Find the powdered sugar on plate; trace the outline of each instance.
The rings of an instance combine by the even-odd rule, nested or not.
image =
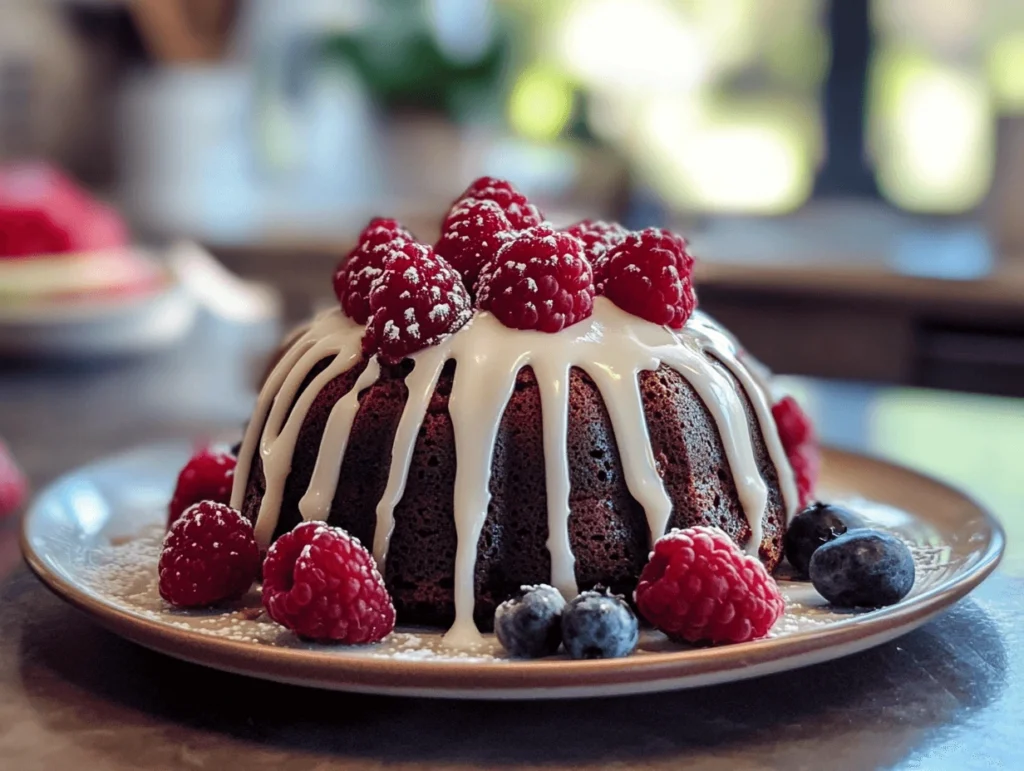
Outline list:
[[[163,535],[162,524],[155,523],[139,530],[134,536],[122,536],[73,550],[79,586],[100,600],[124,612],[185,631],[256,645],[335,653],[340,656],[356,656],[430,662],[487,662],[499,664],[507,661],[493,635],[485,635],[483,646],[473,650],[455,650],[441,646],[441,629],[400,628],[380,644],[360,647],[331,646],[303,641],[270,620],[262,608],[259,587],[255,587],[242,600],[222,608],[206,610],[176,610],[159,597],[156,571]],[[937,541],[933,533],[903,529],[905,514],[861,499],[847,504],[906,540],[914,553],[918,576],[913,594],[920,593],[944,578],[955,566],[950,560],[950,547]],[[787,580],[784,571],[779,581],[786,604],[786,612],[773,629],[770,637],[792,636],[852,619],[856,614],[832,611],[808,583]],[[644,630],[638,656],[687,649],[668,640],[660,632]]]

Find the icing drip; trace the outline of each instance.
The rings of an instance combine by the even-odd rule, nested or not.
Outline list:
[[[456,473],[454,497],[454,516],[457,534],[455,565],[455,596],[456,620],[444,637],[446,644],[456,647],[468,647],[479,642],[481,638],[473,619],[476,557],[478,544],[490,500],[491,459],[501,416],[514,387],[515,375],[522,366],[522,361],[503,361],[502,349],[490,350],[484,345],[472,345],[477,341],[465,335],[461,340],[457,334],[452,338],[453,348],[468,348],[475,365],[457,369],[449,401],[449,410],[453,427],[456,452]],[[474,320],[479,327],[481,321],[500,324],[491,317],[477,316]],[[453,350],[457,360],[468,360]],[[493,381],[489,373],[493,371],[496,376]]]
[[[711,363],[694,341],[680,338],[679,345],[668,349],[661,349],[662,361],[680,373],[697,392],[716,423],[736,486],[737,493],[751,530],[751,536],[746,545],[747,553],[757,557],[763,535],[763,517],[768,498],[767,487],[759,472],[743,405],[731,382]]]
[[[313,401],[326,384],[336,377],[343,374],[358,362],[358,355],[343,356],[338,351],[322,350],[320,345],[316,345],[300,360],[299,365],[306,363],[310,369],[328,353],[336,354],[334,360],[316,377],[299,397],[289,412],[288,407],[296,395],[297,387],[281,391],[271,411],[260,446],[266,489],[261,500],[254,535],[262,549],[269,545],[277,522],[286,479],[291,470],[291,463],[298,434]]]
[[[300,513],[305,521],[317,520],[325,521],[328,517],[339,479],[342,464],[339,459],[343,458],[352,426],[359,408],[358,396],[361,392],[375,383],[381,370],[375,356],[369,362],[349,391],[335,403],[328,417],[322,437],[315,465],[307,491],[298,504]]]
[[[713,322],[707,315],[697,312],[691,319],[690,325],[700,341],[704,350],[723,364],[739,382],[754,409],[769,456],[776,469],[787,522],[796,514],[799,507],[799,497],[794,474],[781,441],[771,409],[771,396],[767,368],[747,355],[740,361],[740,348],[735,338]]]
[[[255,450],[262,435],[262,430],[274,399],[267,396],[274,397],[283,387],[286,377],[290,376],[301,357],[314,343],[313,339],[305,336],[293,343],[269,374],[263,387],[252,417],[247,425],[242,444],[239,450],[232,488],[230,506],[240,510],[242,505]]]
[[[414,356],[415,366],[406,379],[408,395],[394,440],[388,480],[383,496],[376,509],[376,523],[373,547],[373,554],[382,576],[394,523],[393,514],[404,493],[418,434],[441,372],[447,360],[447,348],[435,347],[418,353]]]
[[[331,310],[317,317],[306,333],[299,337],[272,372],[260,395],[254,415],[247,428],[233,484],[231,506],[241,509],[250,470],[249,459],[254,453],[258,442],[266,485],[254,529],[255,537],[262,550],[268,547],[277,524],[284,485],[290,472],[296,439],[312,402],[327,383],[350,369],[361,359],[361,340],[364,327],[356,324],[338,311]],[[333,354],[334,360],[317,375],[296,401],[296,395],[307,375],[318,362]]]
[[[640,503],[646,514],[651,543],[664,534],[672,509],[672,503],[660,477],[650,440],[637,377],[641,369],[657,369],[657,359],[650,359],[638,367],[628,367],[624,370],[617,367],[599,367],[590,372],[600,392],[610,418],[618,447],[626,483],[632,497]]]
[[[678,333],[636,318],[599,296],[592,317],[555,335],[507,329],[488,312],[478,312],[461,330],[438,345],[413,355],[414,370],[406,377],[408,395],[395,436],[386,490],[378,504],[373,550],[379,565],[383,566],[394,525],[394,511],[403,496],[418,435],[442,369],[448,360],[456,360],[456,372],[448,405],[455,438],[456,466],[453,512],[457,535],[454,593],[457,620],[444,638],[450,646],[470,646],[481,639],[473,620],[477,547],[490,502],[491,464],[500,421],[522,368],[532,366],[540,390],[552,584],[569,596],[576,594],[575,561],[569,541],[570,489],[567,449],[569,376],[574,366],[588,373],[598,387],[612,423],[629,491],[645,510],[652,541],[665,532],[673,506],[659,474],[647,428],[637,374],[664,364],[680,373],[702,399],[716,425],[752,535],[746,549],[756,556],[761,543],[768,490],[759,472],[744,404],[726,370],[735,376],[754,407],[769,455],[776,468],[788,515],[794,511],[797,498],[792,473],[777,434],[765,389],[743,364],[735,340],[699,312]],[[267,380],[243,442],[231,503],[238,508],[244,496],[251,458],[258,440],[267,485],[256,522],[257,539],[265,548],[274,532],[297,435],[312,401],[327,383],[359,362],[362,329],[335,310],[318,317],[307,332],[297,339]],[[298,507],[305,520],[328,517],[351,427],[359,408],[358,395],[380,377],[375,359],[368,364],[349,393],[334,405],[325,428],[311,482]],[[315,363],[331,355],[333,359],[296,400],[297,391]]]
[[[570,477],[567,450],[568,424],[568,400],[570,369],[567,364],[556,365],[543,360],[533,367],[541,397],[543,448],[545,463],[545,489],[548,514],[548,537],[546,545],[551,558],[551,571],[550,584],[559,590],[568,602],[579,593],[575,575],[575,560],[569,539],[570,495]]]

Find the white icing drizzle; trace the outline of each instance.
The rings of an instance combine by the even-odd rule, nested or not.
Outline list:
[[[657,369],[658,360],[652,360],[636,363],[643,366],[608,366],[598,367],[589,372],[600,392],[609,415],[618,447],[626,483],[632,497],[640,503],[646,514],[651,543],[663,535],[672,510],[672,502],[658,472],[657,465],[650,439],[638,381],[639,370]]]
[[[315,342],[312,338],[305,336],[295,342],[286,352],[271,371],[263,386],[253,414],[247,426],[239,452],[233,482],[230,505],[237,509],[241,509],[251,467],[251,462],[257,445],[262,435],[262,429],[277,393],[283,388],[286,377],[292,374],[299,359]]]
[[[514,388],[515,375],[524,364],[521,359],[512,361],[504,360],[509,350],[486,345],[488,335],[478,337],[456,334],[448,342],[455,359],[471,365],[460,368],[458,362],[449,402],[449,407],[456,449],[456,471],[453,511],[457,534],[454,595],[456,616],[454,624],[444,637],[446,644],[455,647],[471,647],[482,640],[472,617],[475,604],[475,571],[478,542],[488,511],[493,450],[501,417]],[[477,315],[470,323],[479,329],[501,324],[489,315]]]
[[[311,348],[299,363],[300,367],[305,361],[310,368],[328,354],[336,354],[334,360],[316,376],[295,402],[289,412],[288,406],[296,395],[297,387],[285,390],[280,393],[270,413],[260,445],[260,450],[266,486],[260,505],[254,532],[257,542],[261,547],[269,545],[277,522],[285,484],[291,470],[294,451],[299,432],[312,403],[323,388],[336,377],[343,374],[358,362],[358,355],[343,356],[340,351],[322,350],[319,344]]]
[[[373,555],[382,574],[394,525],[394,512],[404,493],[418,434],[441,372],[447,360],[447,348],[434,347],[417,355],[413,371],[405,379],[408,395],[394,439],[388,481],[381,500],[376,507],[376,523],[373,546]]]
[[[610,417],[629,492],[644,508],[652,541],[665,533],[673,505],[659,474],[646,423],[637,375],[664,364],[680,373],[702,399],[717,427],[751,533],[746,551],[756,555],[761,544],[768,489],[759,472],[743,401],[725,370],[734,374],[754,408],[769,455],[776,467],[787,513],[794,511],[797,499],[792,472],[776,432],[766,391],[741,362],[735,341],[704,314],[695,313],[684,329],[675,332],[634,317],[599,296],[592,317],[554,335],[507,329],[488,312],[478,312],[465,326],[442,343],[413,355],[414,369],[406,378],[408,395],[395,436],[387,485],[378,506],[373,551],[379,565],[383,566],[394,525],[394,511],[403,496],[419,431],[445,362],[456,360],[456,371],[448,406],[455,438],[456,466],[453,514],[458,539],[455,562],[455,621],[444,640],[455,647],[471,646],[481,639],[473,620],[477,546],[488,511],[493,451],[501,419],[522,367],[532,366],[540,390],[552,584],[571,597],[575,592],[574,558],[569,541],[568,392],[571,368],[579,367],[594,379]],[[242,504],[252,455],[258,440],[267,484],[256,523],[257,540],[265,548],[273,535],[298,433],[314,398],[327,383],[359,362],[362,329],[335,310],[321,315],[293,344],[266,382],[244,440],[232,495],[232,506]],[[298,508],[304,519],[325,519],[329,513],[351,427],[358,410],[358,395],[380,377],[376,361],[372,359],[349,393],[333,406],[321,442],[313,476]],[[315,364],[328,356],[335,357],[296,400],[297,390]]]
[[[763,517],[768,498],[767,487],[758,470],[751,435],[742,401],[730,381],[716,369],[692,339],[678,336],[679,345],[661,350],[662,361],[680,373],[697,392],[716,423],[733,476],[738,496],[751,530],[751,535],[746,546],[747,553],[757,557],[763,535]]]
[[[557,364],[542,359],[533,366],[541,400],[543,447],[545,462],[545,491],[548,514],[548,538],[546,544],[551,560],[551,574],[549,583],[561,592],[568,602],[579,593],[575,575],[575,558],[571,548],[569,535],[570,499],[570,477],[567,448],[568,428],[570,367],[567,363]]]
[[[741,349],[733,336],[711,320],[707,315],[698,312],[691,317],[689,325],[701,341],[705,351],[713,356],[732,373],[746,393],[760,425],[763,440],[776,470],[787,523],[799,508],[799,496],[793,470],[788,460],[772,414],[769,374],[764,365],[748,356],[741,358]]]
[[[339,459],[343,458],[352,426],[359,408],[358,396],[361,392],[375,383],[381,371],[375,356],[369,362],[352,387],[332,408],[325,426],[312,476],[306,492],[299,502],[298,507],[303,519],[325,521],[328,517],[339,479],[342,464]]]
[[[310,326],[309,330],[299,337],[273,370],[260,394],[254,414],[247,428],[233,482],[231,506],[241,508],[250,471],[248,459],[252,457],[258,443],[266,485],[254,529],[254,535],[261,548],[268,548],[277,522],[285,483],[291,468],[296,439],[311,403],[326,384],[355,365],[359,360],[364,327],[350,320],[339,311],[331,310],[319,315]],[[306,377],[318,362],[333,354],[334,360],[317,375],[296,401],[296,395]]]

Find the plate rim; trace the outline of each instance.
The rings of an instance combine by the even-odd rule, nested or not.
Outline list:
[[[110,295],[100,292],[63,298],[48,296],[43,300],[0,308],[0,325],[12,328],[32,327],[46,329],[73,324],[86,324],[106,321],[130,314],[172,296],[180,294],[184,287],[171,269],[157,258],[155,250],[144,246],[133,245],[128,248],[139,258],[153,266],[159,274],[158,282],[140,292],[123,296],[115,294]],[[93,250],[79,254],[95,253],[100,250]],[[51,255],[39,255],[44,258]]]
[[[111,606],[54,572],[32,545],[29,530],[40,502],[70,476],[142,451],[172,447],[166,442],[139,446],[86,464],[58,477],[40,491],[22,518],[19,537],[21,551],[30,569],[49,590],[114,633],[150,649],[186,661],[258,678],[331,689],[457,697],[471,693],[479,698],[535,698],[539,689],[548,698],[558,698],[561,690],[586,691],[575,696],[659,690],[658,683],[668,683],[664,689],[686,688],[686,679],[704,679],[694,685],[746,678],[793,667],[772,666],[818,653],[815,663],[845,656],[908,632],[966,596],[996,569],[1005,551],[1006,534],[998,518],[971,496],[938,479],[897,463],[846,450],[823,448],[826,457],[896,471],[936,487],[968,504],[989,527],[990,541],[978,560],[963,573],[895,606],[799,634],[727,646],[661,652],[618,659],[579,661],[557,659],[521,662],[427,661],[385,657],[340,657],[329,650],[284,648],[230,639],[176,627]]]

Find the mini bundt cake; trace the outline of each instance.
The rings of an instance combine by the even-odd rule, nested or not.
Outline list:
[[[801,501],[776,425],[763,371],[751,363],[731,336],[694,308],[689,258],[683,239],[660,230],[634,233],[588,222],[560,232],[542,224],[516,229],[501,212],[535,211],[506,183],[484,178],[455,202],[435,248],[420,245],[393,221],[377,220],[369,226],[335,278],[341,306],[322,313],[291,341],[266,379],[239,454],[231,503],[253,522],[262,549],[303,520],[327,520],[370,545],[402,624],[450,625],[449,642],[467,644],[492,625],[495,607],[525,584],[551,583],[568,596],[599,584],[630,596],[654,541],[669,529],[715,524],[772,570],[781,558],[785,523]],[[491,232],[468,228],[482,209]],[[460,277],[470,270],[479,276],[471,292]],[[448,263],[453,231],[461,251]]]

